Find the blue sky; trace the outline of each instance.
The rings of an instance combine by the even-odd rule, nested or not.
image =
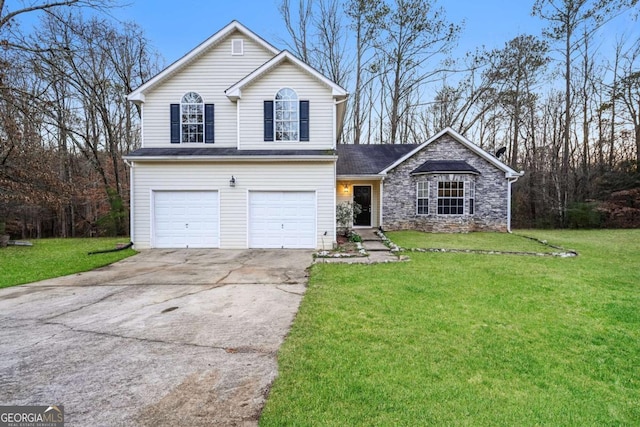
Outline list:
[[[279,0],[244,1],[240,0],[214,0],[208,1],[200,0],[131,0],[131,6],[113,12],[118,19],[136,22],[142,27],[152,43],[165,58],[167,65],[176,60],[228,23],[236,19],[280,49],[286,46],[279,40],[287,37],[278,9]],[[445,9],[449,20],[459,24],[465,22],[460,39],[458,53],[463,53],[484,45],[488,48],[502,47],[504,43],[519,34],[524,33],[540,35],[543,22],[530,14],[532,1],[516,0],[512,1],[496,0],[456,0],[439,2]]]
[[[239,21],[278,48],[286,48],[284,42],[288,37],[278,10],[279,0],[121,0],[130,5],[112,10],[112,15],[119,20],[136,22],[144,31],[147,37],[164,59],[166,65],[171,64],[234,19]],[[463,26],[458,45],[452,56],[459,57],[482,46],[488,49],[502,48],[506,42],[520,34],[541,35],[546,22],[530,15],[534,0],[439,0],[438,4],[444,8],[450,21]],[[640,37],[640,24],[627,13],[605,27],[595,38],[600,54],[611,52],[617,39],[623,33],[631,39]],[[28,4],[28,0],[7,0],[7,7],[15,9],[17,4]],[[23,24],[35,23],[37,15],[31,14],[22,18]],[[291,0],[294,5],[298,0]]]

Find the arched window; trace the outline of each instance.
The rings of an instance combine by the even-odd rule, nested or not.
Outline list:
[[[186,143],[204,143],[204,105],[202,97],[197,92],[188,92],[183,97],[181,101],[181,142]]]
[[[274,122],[275,130],[275,137],[276,141],[299,141],[299,108],[298,97],[295,91],[289,88],[283,88],[276,93],[275,100],[275,118]]]

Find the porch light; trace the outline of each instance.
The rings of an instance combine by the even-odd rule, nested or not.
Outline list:
[[[349,191],[349,186],[346,184],[344,184],[343,187],[343,193],[347,194]]]
[[[232,176],[229,182],[230,187],[235,187],[236,183],[236,180],[234,176],[232,174]]]

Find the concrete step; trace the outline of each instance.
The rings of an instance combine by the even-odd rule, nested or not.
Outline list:
[[[389,251],[389,248],[382,243],[382,242],[378,240],[379,241],[374,241],[364,242],[363,244],[364,248],[368,251]]]

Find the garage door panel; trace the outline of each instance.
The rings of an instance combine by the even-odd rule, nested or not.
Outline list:
[[[253,248],[315,248],[316,200],[316,195],[314,191],[300,192],[292,192],[283,191],[279,192],[249,192],[249,246]]]
[[[154,247],[163,248],[208,248],[219,247],[219,199],[217,191],[154,191]]]

